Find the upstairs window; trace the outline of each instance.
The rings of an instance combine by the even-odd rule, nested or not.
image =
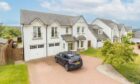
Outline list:
[[[34,26],[33,29],[33,38],[41,38],[41,27],[39,26]]]
[[[77,33],[80,33],[80,27],[77,27]]]
[[[52,27],[51,33],[51,37],[57,37],[58,36],[57,27]]]
[[[82,33],[84,33],[84,29],[86,28],[82,27]]]

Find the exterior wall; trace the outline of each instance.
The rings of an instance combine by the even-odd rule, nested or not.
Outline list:
[[[48,46],[47,48],[48,52],[47,50],[47,56],[51,56],[56,54],[60,52],[61,52],[62,40],[60,39],[61,37],[61,32],[64,32],[60,25],[58,23],[54,23],[50,25],[47,27],[47,46]],[[55,38],[51,37],[51,33],[52,27],[57,27],[58,37]],[[59,46],[55,46],[49,47],[50,42],[51,43],[55,43],[53,44],[57,43],[61,44]]]
[[[91,46],[95,48],[97,47],[96,43],[97,45],[97,40],[96,39],[89,29],[88,30],[88,25],[87,24],[83,18],[81,18],[73,27],[73,36],[78,37],[80,35],[84,35],[86,38],[86,40],[84,40],[84,47],[83,47],[85,50],[88,49],[88,42],[90,39],[91,43]],[[77,33],[77,28],[80,27],[80,33]],[[84,27],[84,33],[82,33],[82,27]],[[76,49],[78,49],[77,44],[76,42]],[[81,47],[80,49],[82,49]]]
[[[125,35],[127,35],[127,33],[124,27],[124,25],[121,29],[120,34],[121,37]]]
[[[102,28],[103,28],[103,30],[107,36],[111,39],[112,37],[112,31],[110,27],[109,27],[101,21],[97,19],[91,24],[96,25],[97,25]]]
[[[40,21],[36,20],[35,21],[30,24],[32,25],[23,25],[23,33],[24,41],[23,39],[24,43],[24,57],[25,61],[27,61],[31,59],[34,59],[44,57],[46,56],[46,26],[41,23]],[[40,26],[41,28],[42,38],[41,39],[33,40],[33,26]],[[42,48],[30,49],[30,45],[38,45],[39,44],[44,44],[44,48]]]
[[[117,26],[114,26],[113,30],[112,31],[112,38],[115,36],[119,37],[119,31]]]

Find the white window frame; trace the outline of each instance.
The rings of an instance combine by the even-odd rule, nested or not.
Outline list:
[[[41,26],[33,26],[33,38],[37,39],[35,38],[41,38],[42,36],[41,30]],[[39,35],[40,32],[40,37]]]

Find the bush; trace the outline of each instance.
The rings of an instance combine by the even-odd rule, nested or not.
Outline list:
[[[104,62],[107,63],[114,65],[114,66],[122,64],[128,63],[133,61],[135,56],[138,56],[134,53],[133,52],[133,48],[131,48],[129,44],[119,43],[115,42],[117,43],[111,43],[110,41],[106,41],[104,44],[103,48],[101,50],[103,56],[105,56]]]
[[[21,35],[21,31],[19,29],[12,27],[4,26],[0,26],[0,37],[2,38],[9,39],[20,36]]]

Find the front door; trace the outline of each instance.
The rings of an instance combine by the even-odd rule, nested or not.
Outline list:
[[[69,43],[68,44],[68,51],[73,50],[73,43],[71,42]]]
[[[91,41],[89,39],[88,43],[88,47],[91,47]]]

